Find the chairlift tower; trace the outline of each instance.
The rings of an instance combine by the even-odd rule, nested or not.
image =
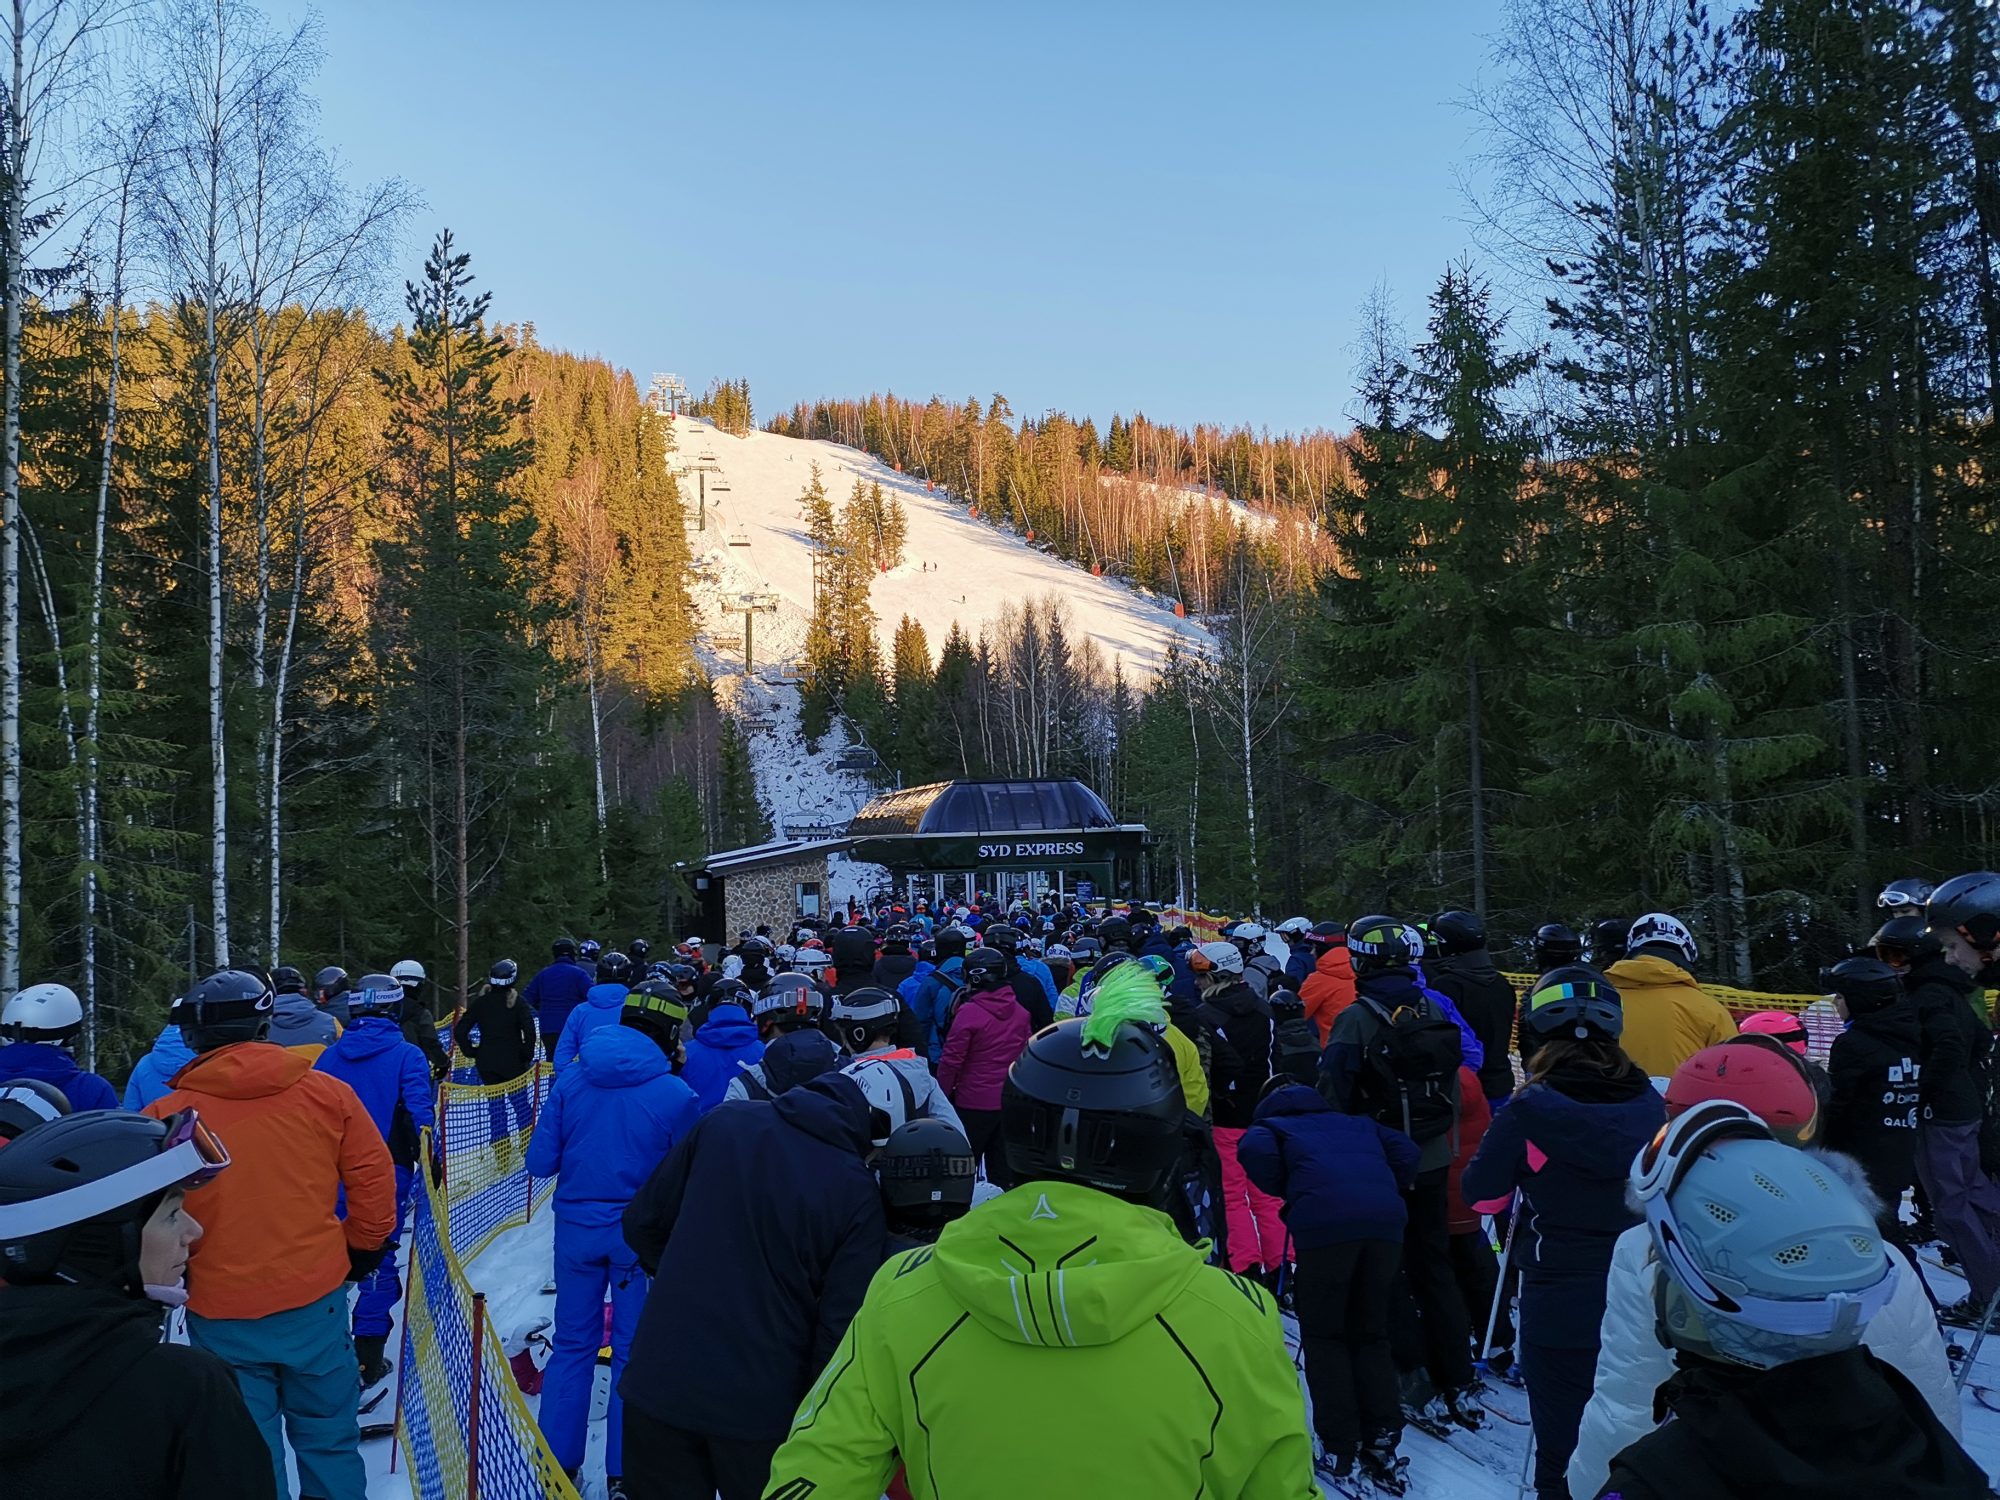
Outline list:
[[[776,613],[779,607],[778,595],[768,592],[754,592],[742,594],[736,604],[722,606],[721,613],[743,613],[745,625],[744,648],[744,672],[746,677],[754,672],[754,616],[759,613]]]
[[[706,489],[706,477],[708,473],[722,473],[721,466],[712,454],[702,454],[694,463],[681,466],[677,472],[683,474],[692,472],[698,478],[698,531],[705,531]],[[726,488],[718,485],[719,490]]]
[[[680,403],[685,399],[687,392],[685,384],[678,375],[671,373],[655,373],[652,378],[647,399],[655,411],[663,414],[678,415]]]

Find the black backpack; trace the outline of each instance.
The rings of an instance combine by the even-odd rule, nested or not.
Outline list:
[[[1365,1047],[1361,1093],[1372,1114],[1423,1144],[1456,1128],[1458,1112],[1457,1081],[1463,1058],[1463,1039],[1457,1026],[1426,996],[1418,1004],[1399,1004],[1392,1010],[1368,995],[1358,997],[1381,1022]]]
[[[1274,1074],[1285,1076],[1310,1088],[1317,1082],[1321,1053],[1318,1029],[1314,1022],[1300,1014],[1277,1021],[1274,1027],[1271,1064]]]

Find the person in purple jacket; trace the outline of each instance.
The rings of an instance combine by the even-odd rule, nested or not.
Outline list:
[[[1007,1180],[1002,1152],[998,1148],[1002,1093],[1009,1069],[1025,1048],[1032,1033],[1031,1020],[1009,983],[1007,958],[999,950],[981,947],[969,952],[963,962],[964,990],[954,1006],[938,1070],[937,1081],[961,1119],[974,1154],[985,1157],[988,1180],[1004,1186]]]
[[[387,1240],[381,1265],[360,1283],[353,1314],[354,1345],[364,1387],[384,1379],[391,1367],[383,1352],[402,1289],[396,1259],[402,1223],[408,1209],[421,1130],[436,1126],[431,1065],[420,1048],[405,1039],[400,1026],[405,990],[392,976],[373,973],[358,980],[347,998],[351,1022],[337,1041],[320,1054],[314,1067],[350,1085],[388,1146],[395,1167],[397,1202],[396,1227]]]
[[[1323,1473],[1337,1480],[1348,1479],[1359,1464],[1368,1478],[1394,1482],[1406,1464],[1397,1454],[1403,1423],[1389,1336],[1389,1315],[1407,1220],[1404,1195],[1415,1182],[1421,1152],[1412,1138],[1370,1117],[1338,1112],[1314,1089],[1277,1074],[1265,1085],[1252,1122],[1237,1144],[1237,1156],[1252,1184],[1283,1201],[1282,1216],[1296,1256],[1295,1300],[1314,1425],[1324,1450]]]

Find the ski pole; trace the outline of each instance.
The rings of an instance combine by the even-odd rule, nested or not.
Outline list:
[[[1518,1228],[1522,1199],[1517,1188],[1510,1216],[1508,1230],[1499,1261],[1496,1289],[1485,1330],[1480,1359],[1484,1362],[1490,1359],[1499,1309],[1506,1295],[1506,1275],[1511,1252]]]
[[[1529,1442],[1526,1449],[1520,1474],[1517,1484],[1517,1500],[1530,1495],[1534,1488],[1531,1480],[1533,1464],[1537,1449],[1535,1438],[1531,1428]]]
[[[1960,1367],[1955,1383],[1958,1390],[1962,1392],[1991,1325],[1996,1309],[2000,1304],[2000,1287],[1997,1288],[1987,1302],[1981,1324],[1970,1349]]]

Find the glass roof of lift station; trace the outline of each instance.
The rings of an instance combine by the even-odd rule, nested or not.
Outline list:
[[[949,781],[896,790],[873,799],[856,814],[846,830],[850,837],[957,834],[1012,834],[1048,830],[1113,829],[1119,826],[1097,793],[1075,779],[1044,781],[982,779]]]

